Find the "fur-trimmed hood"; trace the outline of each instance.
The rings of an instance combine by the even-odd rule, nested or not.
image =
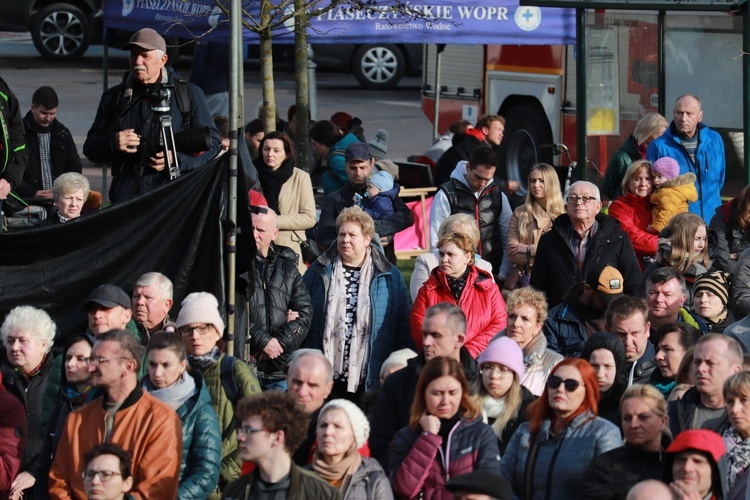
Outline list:
[[[687,172],[689,173],[682,174],[672,179],[667,180],[662,184],[661,188],[670,187],[674,187],[686,185],[695,185],[696,180],[697,178],[695,174],[691,172]]]

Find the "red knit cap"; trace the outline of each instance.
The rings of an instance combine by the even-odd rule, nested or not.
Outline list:
[[[687,450],[694,450],[707,453],[713,458],[714,462],[718,463],[719,459],[726,453],[726,448],[720,435],[710,430],[702,429],[685,430],[679,434],[669,446],[666,451],[668,453],[678,453]]]

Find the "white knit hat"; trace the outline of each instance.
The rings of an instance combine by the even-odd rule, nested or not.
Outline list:
[[[328,409],[340,409],[346,414],[351,424],[355,440],[357,445],[357,449],[361,448],[368,441],[370,430],[370,424],[364,413],[353,403],[344,399],[334,399],[324,405],[319,413],[318,422],[320,422],[320,419]]]
[[[181,305],[181,309],[176,321],[177,327],[180,328],[195,323],[213,324],[220,334],[223,334],[225,326],[218,309],[218,302],[215,296],[208,292],[195,292],[186,296]]]

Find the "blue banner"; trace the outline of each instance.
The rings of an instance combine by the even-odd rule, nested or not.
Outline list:
[[[340,5],[323,14],[312,17],[309,32],[310,43],[434,43],[467,44],[570,44],[575,42],[575,14],[573,9],[541,8],[530,6],[520,6],[517,0],[489,0],[470,2],[463,0],[432,0],[428,3],[409,3],[411,13],[395,12],[387,6],[389,2],[379,2],[378,10],[356,10],[347,5]],[[214,0],[104,0],[104,18],[106,27],[135,31],[144,27],[150,27],[165,35],[192,38],[211,31],[211,37],[228,38],[228,18]],[[293,19],[274,29],[274,43],[293,43]],[[243,37],[247,43],[258,43],[258,35],[245,28]],[[257,19],[259,12],[250,10],[250,15]],[[248,9],[248,2],[244,2],[243,8]],[[257,6],[259,2],[255,1],[251,4]]]

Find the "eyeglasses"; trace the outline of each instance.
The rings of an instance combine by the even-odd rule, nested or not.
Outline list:
[[[588,204],[592,201],[597,200],[597,198],[592,196],[570,196],[566,198],[567,203],[573,205],[577,205],[580,201],[584,205]]]
[[[92,482],[98,474],[101,482],[105,483],[111,480],[115,476],[122,476],[122,474],[118,472],[113,471],[97,470],[87,470],[82,472],[82,478],[86,481]]]
[[[564,380],[556,376],[552,375],[548,377],[547,382],[548,386],[552,389],[558,389],[562,383],[564,386],[566,392],[573,392],[578,389],[579,386],[584,386],[584,384],[576,380],[572,379],[566,379]]]
[[[260,432],[268,431],[268,429],[262,428],[257,428],[249,426],[242,426],[237,429],[237,433],[241,433],[247,436]]]
[[[192,336],[194,332],[201,336],[203,336],[209,333],[209,327],[212,325],[206,324],[200,324],[202,325],[190,326],[184,326],[179,328],[181,335],[187,337]]]
[[[133,359],[128,357],[105,358],[99,357],[95,357],[97,358],[90,358],[87,360],[87,364],[90,365],[98,365],[106,363],[115,360],[126,360]]]
[[[480,373],[485,374],[489,374],[490,376],[497,375],[502,378],[512,375],[513,371],[507,367],[502,365],[488,364],[484,364],[480,369]]]

